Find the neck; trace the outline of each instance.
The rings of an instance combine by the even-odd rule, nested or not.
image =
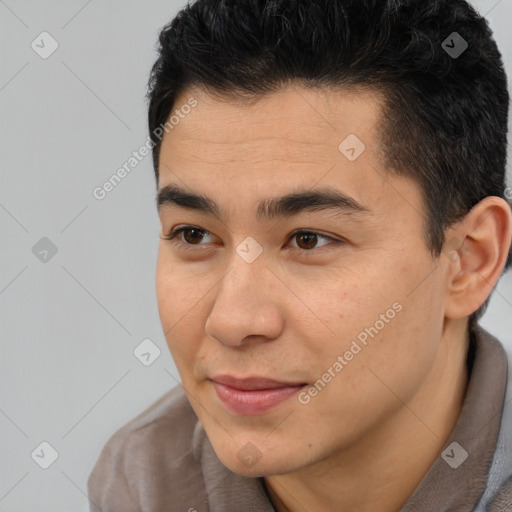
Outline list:
[[[361,512],[393,512],[401,508],[414,491],[442,451],[456,423],[463,405],[468,379],[466,360],[469,337],[466,320],[446,320],[443,332],[443,337],[434,366],[417,394],[385,422],[381,424],[357,444],[344,449],[323,460],[296,472],[277,476],[265,477],[265,484],[274,506],[278,512],[313,512],[329,510],[357,510]]]

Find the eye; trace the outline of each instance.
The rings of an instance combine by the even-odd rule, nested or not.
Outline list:
[[[192,226],[183,226],[172,231],[168,236],[162,237],[163,238],[170,241],[174,244],[182,246],[186,249],[194,248],[190,246],[199,245],[204,245],[196,242],[201,240],[208,232],[199,228]],[[180,237],[181,234],[184,237]]]
[[[302,251],[306,252],[310,252],[317,247],[321,247],[328,244],[317,245],[319,239],[323,239],[331,242],[338,243],[342,243],[341,241],[333,239],[333,238],[322,234],[315,231],[299,230],[291,234],[288,240],[290,241],[296,238],[297,244],[297,248]],[[304,247],[299,246],[303,245]]]
[[[290,234],[287,241],[289,242],[296,238],[296,246],[291,248],[297,249],[303,254],[311,253],[316,248],[331,244],[336,245],[344,243],[342,240],[337,240],[331,237],[315,231],[303,230],[297,230]],[[194,246],[199,246],[206,245],[199,242],[203,241],[205,236],[213,236],[207,231],[194,226],[183,226],[175,229],[167,236],[162,238],[187,250],[190,249],[194,250]],[[319,238],[328,241],[322,245],[318,245]]]

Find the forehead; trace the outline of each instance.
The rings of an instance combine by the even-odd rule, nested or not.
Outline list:
[[[373,205],[375,211],[384,213],[384,208],[415,210],[421,216],[420,199],[414,183],[407,183],[409,190],[400,192],[396,185],[390,186],[393,180],[404,179],[399,177],[390,177],[384,167],[379,138],[382,97],[368,90],[305,89],[298,86],[289,86],[278,91],[248,101],[222,96],[214,96],[198,88],[185,89],[176,99],[173,112],[193,99],[198,103],[163,137],[159,165],[159,188],[179,183],[193,192],[206,195],[220,203],[258,205],[261,200],[324,186],[336,189],[365,205]],[[410,198],[402,206],[404,193]]]
[[[176,98],[173,109],[178,111],[194,97],[198,105],[164,136],[164,145],[190,142],[187,150],[193,149],[194,142],[209,143],[213,147],[217,145],[220,153],[224,144],[238,144],[241,153],[246,145],[259,141],[262,150],[269,145],[274,151],[300,145],[309,144],[311,152],[318,146],[329,146],[337,151],[339,143],[352,133],[366,139],[367,145],[375,149],[378,138],[376,133],[383,97],[368,89],[347,89],[307,88],[296,85],[290,85],[268,94],[247,99],[217,94],[213,95],[197,87],[185,89]],[[231,146],[230,151],[238,149]],[[305,150],[298,147],[302,154]]]
[[[182,109],[188,114],[174,115],[172,121],[177,122],[164,136],[161,148],[159,165],[163,175],[167,166],[186,169],[193,168],[196,173],[206,170],[210,173],[222,167],[222,176],[211,176],[218,179],[227,179],[264,168],[266,177],[277,171],[284,179],[287,170],[296,175],[315,167],[314,179],[318,173],[335,166],[349,170],[356,170],[366,165],[382,166],[378,132],[379,127],[381,98],[374,93],[354,90],[308,89],[297,86],[284,87],[278,91],[248,101],[234,97],[214,96],[198,87],[186,89],[177,96],[172,112],[180,114],[181,107],[189,104],[192,98],[197,105],[192,109]]]

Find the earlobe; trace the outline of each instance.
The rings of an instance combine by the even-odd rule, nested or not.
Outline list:
[[[494,196],[490,196],[485,198],[472,209],[455,229],[447,231],[447,239],[443,253],[448,258],[444,261],[449,265],[447,276],[447,301],[445,315],[449,318],[460,318],[471,315],[487,300],[502,273],[506,263],[512,239],[512,214],[510,206],[504,199]]]

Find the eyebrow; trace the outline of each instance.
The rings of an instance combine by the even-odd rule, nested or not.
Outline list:
[[[257,212],[258,220],[269,220],[294,216],[306,211],[331,211],[338,215],[348,215],[352,214],[367,215],[373,212],[352,197],[332,188],[322,188],[296,192],[280,197],[263,199],[258,205]],[[190,192],[175,185],[168,185],[161,188],[157,193],[157,207],[159,212],[165,207],[176,206],[214,216],[221,220],[227,220],[228,216],[219,206],[216,202],[207,196]]]

